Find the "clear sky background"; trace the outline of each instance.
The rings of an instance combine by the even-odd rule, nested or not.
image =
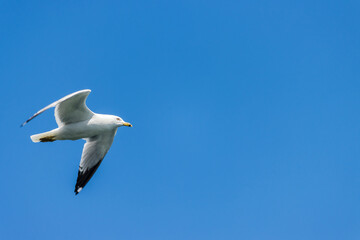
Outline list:
[[[1,104],[0,239],[41,239],[218,240],[277,240],[360,239],[360,18],[358,1],[184,1],[0,1],[0,100]],[[118,115],[133,124],[134,128],[119,128],[112,147],[92,179],[77,197],[73,193],[83,144],[83,140],[36,144],[31,142],[30,135],[50,130],[56,127],[52,109],[22,128],[18,126],[39,109],[68,94],[86,88],[92,89],[86,104],[95,112]]]

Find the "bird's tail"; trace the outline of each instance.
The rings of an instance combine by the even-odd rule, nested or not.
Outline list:
[[[54,130],[47,132],[33,135],[30,137],[33,142],[52,142],[58,139],[56,139],[56,135],[54,131]]]

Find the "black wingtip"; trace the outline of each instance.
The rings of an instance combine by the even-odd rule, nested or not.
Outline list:
[[[78,186],[76,186],[74,191],[75,195],[75,196],[79,194],[82,189],[83,188],[79,188]]]
[[[27,120],[20,125],[20,127],[22,127],[28,123],[31,119],[31,118]]]
[[[82,191],[85,186],[89,181],[92,177],[98,168],[101,163],[103,159],[101,159],[96,165],[91,168],[84,171],[83,172],[79,166],[79,168],[77,180],[75,187],[75,189],[74,191],[76,196],[80,191]]]

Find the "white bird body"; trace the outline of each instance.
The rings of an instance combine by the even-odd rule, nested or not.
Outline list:
[[[132,125],[123,121],[121,118],[113,115],[99,114],[94,113],[86,106],[85,101],[91,90],[83,90],[68,95],[40,110],[25,122],[21,125],[23,126],[32,119],[48,109],[55,106],[55,118],[59,128],[46,132],[30,136],[33,142],[52,142],[58,140],[75,140],[82,139],[86,140],[83,151],[80,163],[77,181],[75,188],[75,193],[78,194],[91,178],[99,166],[111,146],[118,127],[123,126],[127,126],[131,127]]]
[[[74,140],[90,138],[94,136],[99,135],[105,133],[109,131],[114,131],[120,126],[113,120],[117,117],[112,115],[98,114],[94,114],[89,120],[73,123],[67,124],[53,130],[49,132],[33,135],[32,134],[31,138],[33,142],[40,142],[40,139],[47,136],[53,136],[54,140]]]

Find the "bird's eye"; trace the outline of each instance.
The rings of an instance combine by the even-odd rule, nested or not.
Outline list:
[[[115,119],[120,121],[120,118],[117,118]]]

